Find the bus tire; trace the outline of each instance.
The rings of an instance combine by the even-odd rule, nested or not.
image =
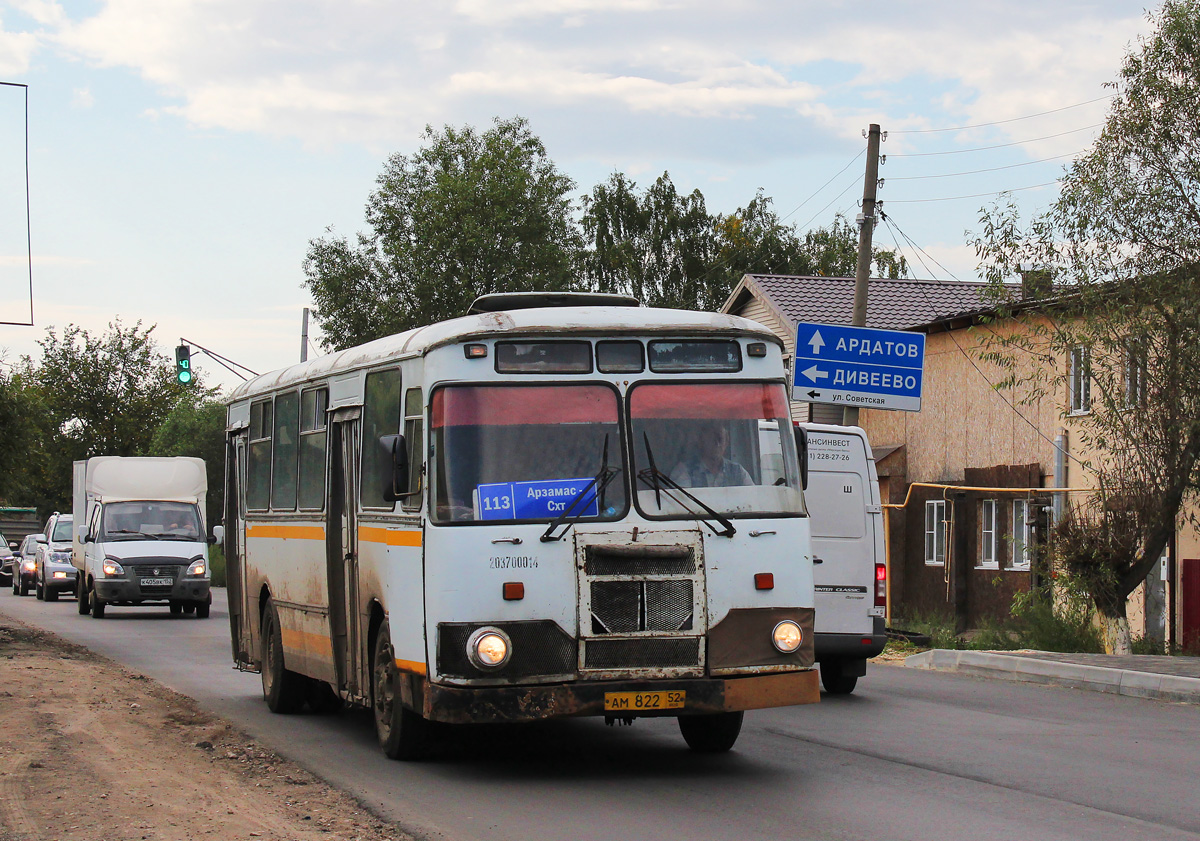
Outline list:
[[[268,599],[263,612],[261,632],[261,674],[264,697],[271,712],[279,714],[289,714],[298,711],[304,701],[302,690],[304,677],[285,668],[281,631],[277,613],[272,600]]]
[[[678,721],[681,733],[689,748],[694,752],[707,753],[718,753],[730,751],[737,739],[743,722],[744,712],[739,712],[679,716]]]
[[[854,691],[857,681],[857,676],[843,674],[840,661],[821,661],[820,666],[820,674],[821,682],[827,694],[836,695],[848,695]]]
[[[104,617],[106,603],[103,598],[99,597],[96,591],[94,583],[89,590],[89,611],[93,619],[100,619]]]
[[[88,596],[88,586],[85,578],[82,574],[78,574],[76,588],[77,610],[79,615],[88,615],[90,612],[90,606]]]
[[[385,755],[394,760],[415,760],[424,757],[428,750],[431,724],[416,712],[405,707],[396,693],[397,672],[388,624],[384,621],[377,633],[371,672],[372,708],[377,738]]]

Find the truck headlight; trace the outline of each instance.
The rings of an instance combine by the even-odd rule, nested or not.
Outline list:
[[[782,653],[787,654],[794,653],[800,646],[803,641],[803,633],[799,625],[791,620],[783,620],[774,627],[772,634],[772,641],[775,648]]]
[[[193,561],[188,568],[186,572],[186,576],[204,576],[207,571],[205,559],[201,558]]]
[[[102,566],[102,570],[105,576],[111,577],[118,576],[124,576],[125,572],[122,566],[116,559],[110,558],[106,558]]]
[[[511,657],[511,642],[508,636],[500,629],[493,627],[482,627],[473,632],[468,639],[466,648],[468,657],[475,666],[484,670],[495,670],[505,665]]]

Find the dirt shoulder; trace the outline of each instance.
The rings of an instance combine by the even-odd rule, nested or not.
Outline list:
[[[168,841],[210,837],[223,839],[386,841],[410,838],[395,826],[374,816],[354,799],[249,738],[222,719],[200,709],[194,701],[86,649],[0,615],[0,841],[122,841],[129,839]]]

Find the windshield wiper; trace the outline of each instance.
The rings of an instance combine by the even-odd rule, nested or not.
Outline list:
[[[731,521],[680,485],[656,467],[648,436],[643,433],[649,467],[638,472],[637,478],[654,489],[657,506],[661,509],[661,496],[663,487],[678,492],[701,508],[709,517],[704,517],[687,503],[668,492],[667,496],[706,525],[714,534],[731,538],[737,532]],[[708,519],[716,520],[723,528],[718,530]]]
[[[561,514],[552,522],[541,536],[540,541],[545,542],[557,541],[563,538],[569,529],[573,521],[566,523],[566,527],[557,536],[553,534],[554,530],[570,518],[575,509],[587,498],[589,491],[595,488],[594,498],[597,503],[598,512],[604,490],[616,475],[620,474],[620,469],[608,466],[608,449],[609,437],[606,433],[604,440],[602,455],[602,462],[600,470],[580,492],[576,494]]]

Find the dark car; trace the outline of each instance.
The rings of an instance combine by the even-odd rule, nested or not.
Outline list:
[[[14,595],[26,596],[34,583],[36,567],[36,552],[38,535],[29,535],[20,544],[14,564],[15,574],[11,581]]]
[[[7,584],[11,584],[13,571],[17,556],[16,551],[20,545],[16,542],[10,542],[4,534],[0,531],[0,585]]]

